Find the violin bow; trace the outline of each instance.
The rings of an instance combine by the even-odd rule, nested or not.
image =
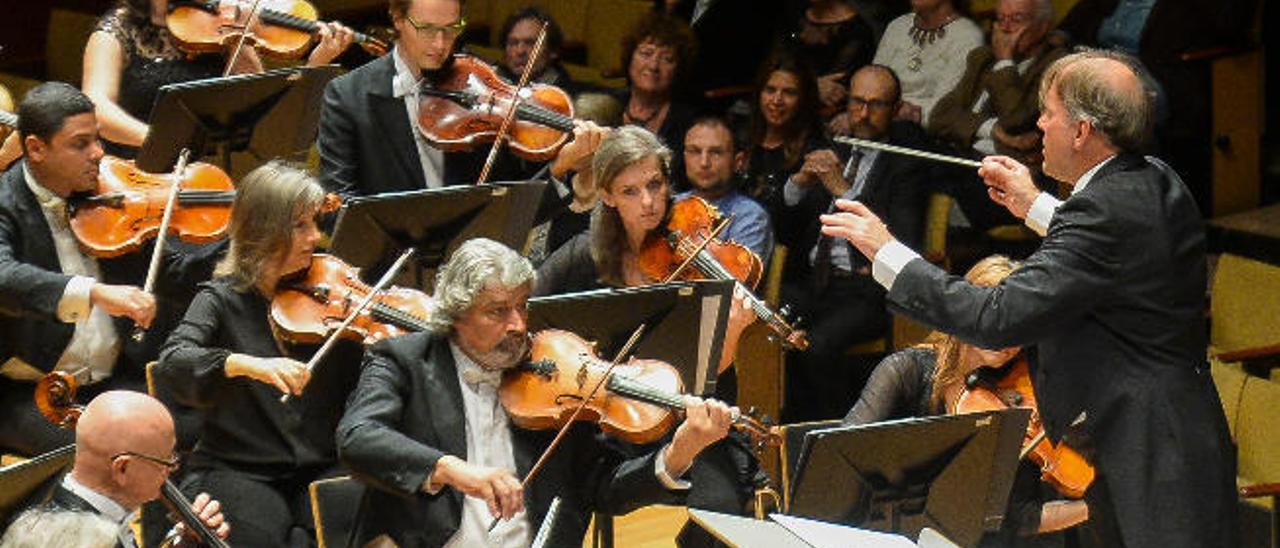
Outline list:
[[[397,259],[393,264],[359,302],[355,308],[347,315],[339,325],[329,336],[322,345],[305,365],[306,371],[311,372],[316,366],[332,348],[341,335],[350,325],[368,306],[376,295],[382,291],[392,280],[415,251],[414,247],[408,247]],[[285,393],[279,399],[281,403],[287,403],[291,394]]]
[[[560,428],[556,435],[534,464],[521,482],[522,489],[526,488],[558,446],[568,431],[587,404],[591,402],[611,376],[613,370],[630,351],[647,328],[647,323],[642,323],[637,326],[621,349],[617,352],[602,375],[585,397],[581,399],[567,420]],[[692,261],[693,257],[699,252],[727,226],[728,222],[723,222],[713,231],[711,236],[704,241],[696,248],[695,252],[673,271],[662,283],[669,283],[685,270]],[[500,517],[493,519],[487,531],[492,531],[501,521]]]
[[[238,59],[249,34],[249,29],[254,19],[259,14],[259,6],[262,0],[254,0],[244,24],[240,29],[240,34],[235,46],[222,74],[224,78],[229,76]]]
[[[165,239],[171,223],[172,214],[176,204],[183,173],[186,169],[191,152],[185,147],[181,152],[171,176],[172,181],[153,249],[143,289],[144,293],[153,294],[156,281],[165,245]],[[137,325],[131,337],[136,341],[141,341],[145,335],[145,329]]]
[[[931,152],[873,141],[843,136],[836,136],[831,138],[835,142],[852,146],[866,148],[948,163],[969,167],[979,168],[983,166],[981,162],[964,158]]]
[[[482,169],[476,182],[477,185],[486,183],[498,153],[509,131],[521,102],[520,91],[524,89],[528,84],[532,69],[543,49],[548,26],[548,21],[543,21],[533,48],[523,70],[515,92],[512,98],[510,107],[505,116]]]

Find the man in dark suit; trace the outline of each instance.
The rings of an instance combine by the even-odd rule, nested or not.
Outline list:
[[[868,264],[845,242],[820,235],[818,215],[831,210],[834,197],[859,198],[884,217],[908,241],[918,245],[922,237],[929,165],[913,157],[894,155],[871,149],[856,149],[845,155],[826,148],[809,153],[800,170],[785,183],[775,221],[778,239],[789,248],[782,293],[783,301],[795,308],[809,334],[810,349],[791,354],[788,370],[787,422],[839,418],[851,405],[863,375],[842,365],[847,347],[885,335],[889,323],[884,304],[884,290],[871,279]],[[916,148],[924,148],[924,132],[914,123],[892,120],[901,96],[897,78],[889,68],[872,64],[857,71],[851,79],[847,116],[854,137]]]
[[[995,288],[979,288],[935,268],[898,241],[872,212],[857,202],[839,202],[841,213],[823,216],[824,233],[847,239],[874,262],[876,279],[889,289],[888,299],[895,311],[989,349],[1027,344],[1040,413],[1050,438],[1056,442],[1076,422],[1099,475],[1085,495],[1091,513],[1085,530],[1098,545],[1137,548],[1236,546],[1234,454],[1220,403],[1205,362],[1204,292],[1206,285],[1205,242],[1198,207],[1180,178],[1161,162],[1134,154],[1148,133],[1151,115],[1150,95],[1133,60],[1105,51],[1069,55],[1047,70],[1042,87],[1043,172],[1059,180],[1074,183],[1072,194],[1064,203],[1035,189],[1026,167],[1006,157],[989,157],[979,171],[993,199],[1037,229],[1048,227],[1043,244],[1021,267]]]
[[[0,422],[0,448],[33,456],[71,443],[71,434],[41,419],[32,402],[33,381],[53,370],[74,374],[90,396],[112,387],[144,390],[144,365],[153,358],[166,330],[150,330],[141,342],[128,337],[135,324],[147,328],[157,317],[157,299],[135,286],[145,278],[150,251],[100,261],[82,251],[69,226],[67,200],[72,194],[96,190],[99,161],[103,156],[93,104],[78,88],[52,81],[33,88],[19,105],[19,133],[26,155],[0,177],[0,340],[0,407],[6,420]],[[210,276],[213,255],[168,252],[159,290],[177,294]],[[163,298],[165,307],[184,301]],[[168,308],[161,308],[160,318],[169,318]]]
[[[159,498],[161,487],[179,463],[175,450],[176,442],[173,419],[163,404],[146,394],[127,391],[108,391],[93,399],[86,407],[77,424],[75,463],[54,489],[48,505],[55,508],[98,514],[119,525],[119,546],[130,548],[137,546],[130,525],[142,504]],[[211,531],[225,539],[230,527],[224,520],[219,503],[202,494],[191,503],[193,510]],[[183,534],[179,528],[174,534]]]
[[[417,128],[420,79],[429,83],[451,65],[458,36],[465,29],[460,0],[391,0],[388,8],[398,35],[395,48],[389,53],[329,83],[325,90],[317,144],[321,161],[321,181],[327,189],[346,195],[369,195],[475,182],[489,150],[487,144],[469,152],[445,153],[427,140]],[[590,123],[578,121],[572,142],[563,147],[546,172],[557,180],[566,180],[567,173],[581,169],[605,130]],[[489,181],[545,177],[538,170],[505,152],[501,156]]]
[[[555,495],[563,500],[548,546],[580,546],[591,510],[618,513],[656,502],[673,503],[688,484],[679,480],[698,453],[727,434],[732,410],[720,402],[687,399],[685,421],[678,426],[671,442],[655,452],[625,461],[594,436],[592,424],[576,424],[525,490],[520,481],[556,433],[517,429],[498,400],[497,388],[504,370],[525,362],[529,344],[525,327],[527,300],[535,274],[528,261],[499,243],[477,238],[463,244],[440,270],[435,293],[438,304],[431,317],[433,330],[382,342],[368,350],[361,378],[336,433],[340,456],[356,476],[372,485],[362,506],[358,538],[361,544],[385,536],[403,548],[448,546],[528,546]],[[489,521],[498,516],[504,520],[490,532]]]

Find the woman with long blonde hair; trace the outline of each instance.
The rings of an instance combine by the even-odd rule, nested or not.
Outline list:
[[[888,356],[877,365],[856,403],[844,419],[845,424],[858,425],[899,418],[939,415],[955,413],[956,403],[964,389],[969,374],[983,367],[1001,369],[1015,362],[1022,348],[985,349],[965,342],[952,335],[934,331],[922,344],[901,350]],[[1086,521],[1089,510],[1082,500],[1058,500],[1052,489],[1039,480],[1039,469],[1028,461],[1023,461],[1015,481],[1005,522],[1001,530],[984,537],[983,546],[1061,546],[1062,536],[1054,533]],[[965,279],[981,287],[995,287],[1021,264],[1006,257],[995,255],[981,260],[966,273]]]
[[[279,286],[308,269],[321,235],[316,222],[325,196],[316,179],[300,169],[273,161],[249,173],[238,185],[229,228],[230,249],[211,281],[204,284],[162,350],[155,380],[181,403],[197,408],[203,417],[199,439],[190,458],[181,488],[187,493],[214,492],[234,526],[227,541],[234,546],[309,546],[315,540],[307,491],[310,482],[331,473],[337,462],[333,436],[348,393],[356,381],[361,348],[354,344],[340,344],[312,372],[301,362],[307,358],[275,337],[268,319],[271,299]],[[282,403],[280,395],[289,393],[292,398]]]

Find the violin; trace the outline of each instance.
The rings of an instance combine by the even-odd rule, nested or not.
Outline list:
[[[647,237],[637,258],[639,269],[651,279],[665,279],[692,256],[692,261],[678,278],[688,280],[736,280],[753,290],[764,272],[761,258],[743,245],[730,241],[722,241],[712,238],[712,228],[721,222],[719,210],[698,196],[693,196],[672,204],[666,234],[653,233]],[[782,316],[751,292],[746,291],[746,299],[752,310],[774,333],[785,347],[802,351],[808,348],[809,343],[804,333],[796,329]]]
[[[528,429],[561,428],[608,370],[610,364],[597,356],[593,344],[570,332],[550,329],[539,332],[532,337],[530,361],[505,373],[499,388],[499,400],[515,425]],[[615,366],[599,393],[587,403],[577,418],[598,423],[605,433],[633,444],[650,444],[665,435],[676,422],[673,410],[683,409],[682,383],[678,372],[672,365],[657,360],[633,358]],[[776,445],[781,440],[772,429],[745,415],[734,416],[734,427],[749,434],[757,446]]]
[[[372,288],[360,280],[358,269],[331,255],[314,254],[310,267],[295,279],[282,280],[271,300],[269,317],[270,323],[278,338],[294,344],[318,344],[326,339],[370,292]],[[390,287],[375,294],[372,302],[339,335],[369,345],[383,339],[427,329],[432,303],[431,299],[423,292],[407,288]]]
[[[137,251],[149,239],[158,234],[172,185],[178,184],[177,202],[168,230],[186,242],[209,243],[224,238],[230,217],[230,209],[235,193],[231,179],[218,167],[205,163],[190,163],[176,179],[172,174],[153,174],[142,171],[132,161],[105,155],[100,163],[98,187],[95,193],[74,195],[67,199],[71,229],[85,251],[98,258],[111,258]]]
[[[55,371],[47,374],[38,381],[34,395],[34,400],[39,411],[46,419],[61,428],[74,429],[84,407],[76,403],[77,381],[72,374],[62,371]],[[192,508],[192,504],[167,477],[160,489],[162,499],[172,514],[176,515],[187,528],[188,533],[195,535],[202,545],[213,548],[229,548],[228,543],[211,530]]]
[[[1047,439],[1039,416],[1026,358],[1019,356],[1002,378],[991,387],[989,382],[983,382],[981,371],[970,374],[965,387],[955,405],[955,413],[964,413],[1022,407],[1031,409],[1032,413],[1027,429],[1022,454],[1030,457],[1041,468],[1041,479],[1055,488],[1061,495],[1080,500],[1095,478],[1095,469],[1076,451],[1064,443],[1053,444]]]
[[[224,50],[242,35],[257,49],[265,54],[280,59],[297,59],[308,50],[319,27],[317,9],[305,0],[259,0],[260,7],[250,22],[250,12],[255,4],[254,0],[171,0],[166,25],[177,46],[184,51],[191,53],[215,52]],[[380,56],[391,50],[386,41],[357,31],[354,35],[355,42],[372,55]]]
[[[517,88],[501,79],[490,65],[472,56],[457,54],[434,77],[426,78],[421,85],[417,120],[420,131],[435,146],[446,151],[469,150],[477,144],[494,141],[514,103],[518,105],[507,136],[516,154],[530,161],[545,161],[554,157],[574,129],[573,108],[569,95],[559,88],[543,84],[531,84],[519,92],[517,101]]]

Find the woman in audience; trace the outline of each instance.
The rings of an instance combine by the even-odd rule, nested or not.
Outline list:
[[[788,42],[794,49],[798,58],[807,64],[818,76],[818,89],[821,106],[825,113],[832,113],[843,109],[850,76],[858,69],[870,62],[875,52],[876,44],[872,28],[848,0],[811,0],[800,19],[796,28],[787,35]]]
[[[750,144],[745,193],[769,207],[772,201],[780,196],[779,192],[788,177],[800,168],[806,153],[828,146],[818,123],[818,91],[813,73],[794,57],[783,53],[777,53],[763,64],[754,88],[749,131]]]
[[[972,20],[962,15],[951,0],[911,0],[912,11],[895,19],[888,25],[876,51],[874,63],[891,67],[901,82],[902,100],[899,117],[919,123],[927,119],[934,104],[955,87],[963,76],[966,66],[966,59],[971,51],[983,45],[983,32]]]
[[[898,351],[886,357],[873,371],[857,402],[844,418],[846,424],[858,425],[900,418],[940,415],[954,413],[968,376],[985,366],[980,374],[989,377],[1005,373],[1001,369],[1013,363],[1022,349],[1017,347],[994,350],[983,349],[961,341],[952,335],[934,332],[920,345]],[[1088,518],[1088,510],[1083,500],[1061,500],[1051,487],[1041,481],[1039,468],[1028,459],[1019,468],[1005,521],[1000,531],[984,538],[983,546],[1062,546],[1061,535],[1048,534],[1077,525]],[[978,286],[994,287],[1021,265],[1003,256],[995,255],[981,260],[968,271],[965,278]]]
[[[687,24],[674,17],[656,11],[641,19],[624,39],[622,63],[628,80],[628,88],[618,97],[624,106],[623,123],[643,127],[660,138],[668,147],[679,148],[686,132],[695,115],[694,109],[678,99],[678,82],[687,82],[696,51],[695,39]]]
[[[106,141],[108,153],[131,156],[134,149],[144,142],[149,131],[148,121],[159,89],[163,85],[219,76],[232,54],[198,56],[193,59],[178,48],[167,27],[168,0],[119,0],[98,22],[87,43],[83,64],[83,91],[95,102],[102,138]],[[322,23],[319,30],[320,39],[307,60],[308,65],[315,66],[329,63],[350,45],[354,35],[351,30],[337,23]],[[232,73],[262,72],[262,64],[252,47],[244,47],[236,58]]]
[[[314,536],[308,493],[309,482],[331,474],[336,462],[334,432],[349,391],[358,379],[361,348],[354,344],[341,343],[312,371],[293,357],[268,320],[271,299],[278,287],[291,283],[311,265],[313,251],[321,236],[316,224],[324,194],[319,184],[303,171],[273,161],[249,173],[238,185],[229,228],[230,252],[218,266],[212,281],[205,283],[163,348],[155,371],[156,381],[180,403],[197,408],[203,417],[199,439],[188,462],[182,489],[188,493],[209,492],[224,504],[224,512],[235,525],[227,542],[233,546],[311,546]],[[281,394],[290,394],[290,400],[281,402]]]

